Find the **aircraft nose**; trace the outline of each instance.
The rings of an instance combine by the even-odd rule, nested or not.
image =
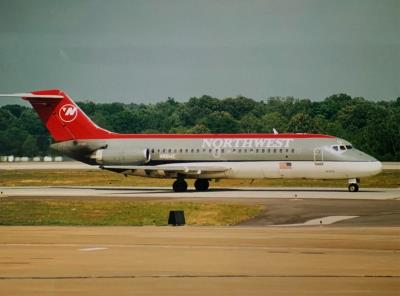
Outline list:
[[[369,163],[369,170],[372,175],[374,175],[379,174],[382,170],[382,163],[380,161],[376,160]]]

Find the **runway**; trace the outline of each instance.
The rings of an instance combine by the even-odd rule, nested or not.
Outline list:
[[[367,293],[373,295],[397,295],[400,288],[400,228],[331,228],[317,227],[305,228],[213,227],[16,227],[0,227],[0,291],[1,295],[154,295],[327,295],[358,295]]]

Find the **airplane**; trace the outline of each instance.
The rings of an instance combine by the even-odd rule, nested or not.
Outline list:
[[[159,178],[174,178],[172,189],[176,192],[186,192],[188,187],[185,179],[196,179],[194,186],[197,191],[208,191],[211,178],[217,180],[234,178],[259,179],[269,178],[318,179],[347,179],[349,192],[359,192],[360,177],[374,176],[382,171],[382,164],[375,158],[353,147],[350,142],[330,135],[303,133],[279,133],[274,129],[272,134],[122,134],[109,131],[97,126],[74,102],[65,92],[56,89],[35,91],[29,93],[9,94],[0,95],[8,97],[19,97],[30,102],[50,133],[55,143],[51,144],[52,148],[71,158],[87,164],[99,166],[103,169],[123,174]]]

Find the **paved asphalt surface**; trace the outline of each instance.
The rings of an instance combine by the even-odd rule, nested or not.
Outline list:
[[[396,227],[285,227],[183,227],[0,227],[0,295],[225,295],[399,295],[400,285],[400,229]]]
[[[168,188],[52,187],[0,187],[0,198],[13,199],[73,199],[166,200],[258,204],[265,205],[265,210],[261,215],[238,226],[230,227],[61,227],[0,226],[0,295],[216,295],[399,295],[400,287],[400,189],[362,189],[357,193],[350,193],[344,188],[218,188],[207,192],[199,193],[192,190],[186,193],[175,194]],[[297,225],[318,218],[322,223],[310,226]],[[292,224],[297,226],[275,226]]]
[[[74,196],[102,197],[107,196],[113,197],[150,198],[160,198],[164,199],[175,198],[198,198],[259,199],[277,198],[288,199],[296,198],[303,199],[315,198],[320,199],[346,199],[369,200],[391,200],[400,199],[400,188],[387,189],[383,188],[362,188],[360,192],[348,192],[347,188],[314,188],[301,187],[297,188],[285,187],[268,187],[264,188],[260,187],[254,188],[249,187],[241,188],[214,188],[206,192],[198,192],[189,187],[189,192],[181,193],[174,193],[170,187],[94,187],[72,186],[27,186],[23,187],[0,187],[0,195],[16,197],[21,196],[25,196],[44,197],[49,196],[53,197]]]

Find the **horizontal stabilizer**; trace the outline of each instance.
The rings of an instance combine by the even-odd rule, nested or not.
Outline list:
[[[30,93],[17,93],[13,94],[0,94],[0,97],[13,97],[30,98],[42,98],[57,99],[61,99],[64,97],[61,95],[41,95]]]

